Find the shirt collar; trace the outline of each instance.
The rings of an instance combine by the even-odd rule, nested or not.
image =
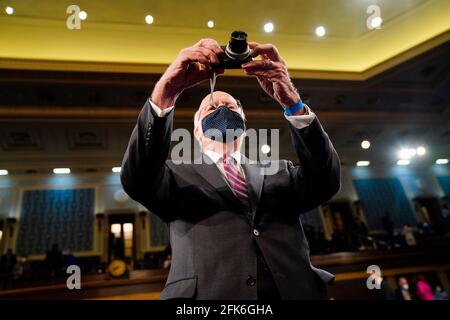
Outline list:
[[[213,162],[217,164],[222,158],[222,155],[214,151],[210,150],[204,150],[203,153],[213,160]],[[238,150],[234,152],[229,155],[234,158],[239,166],[240,162],[241,164],[241,152]]]

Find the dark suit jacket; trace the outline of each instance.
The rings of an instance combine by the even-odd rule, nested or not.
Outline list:
[[[403,297],[402,289],[400,288],[396,288],[394,292],[395,300],[405,300],[404,295]],[[410,296],[412,300],[416,300],[416,298],[413,293],[411,289],[409,289]]]
[[[173,111],[163,118],[156,117],[148,100],[142,110],[131,136],[122,166],[121,181],[125,191],[133,198],[168,223],[172,250],[172,264],[166,285],[161,294],[161,299],[178,298],[217,299],[257,299],[257,286],[253,280],[257,272],[256,246],[260,249],[270,269],[282,299],[317,299],[326,297],[325,284],[333,280],[334,275],[310,265],[309,249],[298,215],[312,209],[331,198],[340,189],[340,163],[336,152],[317,118],[305,129],[296,129],[288,123],[301,166],[294,166],[290,161],[278,160],[279,169],[275,175],[260,174],[260,170],[265,167],[261,164],[242,164],[249,189],[251,208],[247,210],[231,191],[215,164],[176,164],[168,159],[173,120]]]

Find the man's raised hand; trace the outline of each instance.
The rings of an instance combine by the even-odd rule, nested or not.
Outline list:
[[[261,44],[254,42],[249,42],[249,46],[252,51],[252,56],[255,57],[260,56],[261,60],[253,60],[242,65],[243,70],[247,75],[251,75],[256,77],[263,90],[283,106],[286,107],[292,106],[300,101],[300,97],[289,76],[285,62],[274,45],[270,44]]]
[[[186,89],[204,81],[210,78],[213,70],[217,74],[225,73],[223,69],[217,69],[213,66],[220,64],[217,55],[223,52],[218,43],[212,39],[203,39],[191,47],[186,48],[181,50],[177,57],[167,69],[161,78],[155,86],[154,90],[151,97],[152,101],[162,109],[168,108],[173,105],[180,94]]]

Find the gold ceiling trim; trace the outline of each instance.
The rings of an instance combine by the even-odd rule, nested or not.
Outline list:
[[[134,73],[153,74],[162,74],[168,66],[164,64],[160,64],[99,62],[68,61],[56,60],[9,59],[5,58],[0,58],[0,69],[34,70],[59,71],[100,72]],[[416,46],[382,62],[382,63],[361,72],[350,72],[290,69],[289,71],[292,78],[307,79],[340,80],[347,80],[364,81],[391,68],[415,57],[440,45],[450,41],[450,30],[443,33]],[[240,70],[227,70],[227,76],[244,76],[244,73]]]

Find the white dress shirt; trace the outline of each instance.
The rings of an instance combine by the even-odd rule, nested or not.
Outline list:
[[[285,117],[295,128],[300,129],[304,128],[310,125],[315,118],[315,115],[311,110],[306,104],[304,104],[305,112],[306,110],[305,114],[301,115],[285,116]],[[163,110],[162,110],[155,104],[149,99],[149,101],[153,109],[157,115],[159,117],[163,117],[167,115],[174,107],[175,106],[172,106]]]
[[[316,116],[306,104],[304,106],[306,110],[305,114],[297,116],[288,116],[284,115],[289,122],[297,129],[301,129],[309,126]],[[223,159],[222,155],[214,151],[210,150],[203,150],[202,152],[212,160],[222,174],[227,182],[226,173],[223,164]],[[163,110],[154,103],[149,99],[148,99],[153,109],[158,117],[165,117],[176,106],[172,106]],[[236,160],[237,167],[245,180],[245,173],[241,165],[241,154],[240,150],[238,150],[229,155]]]
[[[315,118],[315,114],[311,110],[305,103],[303,107],[307,109],[304,115],[284,116],[295,128],[300,129],[304,128],[310,125]],[[226,177],[225,169],[224,168],[222,155],[218,153],[211,150],[204,150],[203,153],[207,155],[216,165],[224,177]],[[154,103],[149,99],[151,105],[158,117],[164,117],[176,106],[172,106],[163,110],[162,110]],[[241,154],[239,150],[230,155],[236,160],[238,169],[239,169],[241,174],[245,177],[245,173],[240,164],[241,162]]]
[[[203,150],[202,152],[210,158],[215,164],[221,172],[224,177],[226,177],[226,173],[224,168],[223,159],[222,155],[214,151],[210,150]],[[245,177],[245,173],[240,164],[241,164],[241,152],[238,150],[233,153],[230,156],[235,159],[236,163],[236,167],[238,168],[240,173]]]

